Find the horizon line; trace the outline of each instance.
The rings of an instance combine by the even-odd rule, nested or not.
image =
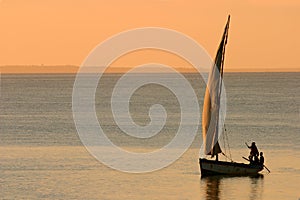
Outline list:
[[[0,74],[56,74],[77,74],[80,67],[81,66],[69,64],[47,65],[42,64],[38,65],[25,64],[27,65],[0,65]],[[300,68],[293,68],[289,67],[284,69],[282,68],[277,68],[255,67],[244,67],[246,66],[238,68],[226,67],[223,72],[231,72],[235,73],[242,72],[248,73],[255,72],[300,72]],[[131,69],[135,68],[127,66],[120,67],[112,66],[107,69],[105,73],[124,73]],[[196,73],[198,72],[195,68],[182,66],[182,67],[177,66],[173,68],[179,72],[184,73]],[[149,70],[141,73],[166,73],[163,71]],[[93,73],[92,71],[89,73]]]

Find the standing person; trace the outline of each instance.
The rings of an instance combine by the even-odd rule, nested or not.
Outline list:
[[[249,149],[251,149],[249,157],[250,162],[253,161],[253,157],[258,157],[259,153],[257,148],[255,142],[252,142],[251,146],[249,146],[247,145],[249,144],[245,143]]]

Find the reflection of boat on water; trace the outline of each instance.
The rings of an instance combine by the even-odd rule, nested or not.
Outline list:
[[[205,181],[206,185],[206,199],[209,200],[207,199],[219,200],[220,198],[220,182],[223,177],[219,176],[209,176],[211,177],[206,177],[201,179],[201,181]]]
[[[223,74],[223,68],[225,52],[225,47],[227,43],[227,39],[230,19],[230,15],[228,19],[223,36],[216,55],[214,65],[209,75],[205,95],[203,109],[202,123],[204,146],[204,154],[209,155],[212,157],[216,156],[216,160],[209,160],[204,158],[200,158],[199,161],[201,173],[202,176],[209,175],[223,174],[230,175],[251,175],[256,174],[263,169],[264,165],[251,163],[251,164],[238,163],[231,161],[232,162],[222,161],[218,161],[218,154],[222,153],[222,154],[226,156],[222,151],[218,142],[218,139],[221,133],[223,127],[220,127],[222,118],[220,117],[221,101],[221,97]]]
[[[205,191],[206,191],[205,195],[205,199],[208,200],[215,200],[224,199],[224,197],[230,188],[237,185],[238,184],[242,184],[244,188],[244,193],[245,197],[249,192],[249,199],[258,199],[262,196],[263,184],[263,177],[265,177],[261,174],[256,174],[256,175],[245,177],[234,177],[225,175],[206,176],[201,178],[200,180],[203,185]],[[235,195],[233,192],[231,195]]]

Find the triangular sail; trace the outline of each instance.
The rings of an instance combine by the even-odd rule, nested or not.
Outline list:
[[[223,36],[216,55],[214,65],[209,75],[204,100],[203,110],[202,117],[202,127],[204,146],[204,153],[207,155],[211,155],[212,157],[217,154],[222,152],[218,142],[218,137],[221,133],[222,130],[219,130],[219,120],[220,102],[222,83],[225,48],[227,41],[228,31],[230,19],[229,15]]]

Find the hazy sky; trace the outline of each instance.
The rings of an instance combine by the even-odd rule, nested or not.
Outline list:
[[[190,0],[0,0],[0,25],[1,29],[0,40],[0,65],[41,65],[59,65],[63,64],[80,65],[91,50],[99,43],[111,36],[125,30],[151,26],[155,26],[173,29],[183,33],[193,38],[205,48],[213,58],[216,52],[228,14],[232,16],[226,55],[226,68],[233,70],[259,69],[270,70],[295,70],[300,71],[300,0],[266,0],[262,1],[254,0],[214,0],[210,1]],[[144,56],[132,56],[133,60],[147,57],[147,51]],[[163,59],[163,57],[151,55],[155,62],[159,62],[158,58]]]

